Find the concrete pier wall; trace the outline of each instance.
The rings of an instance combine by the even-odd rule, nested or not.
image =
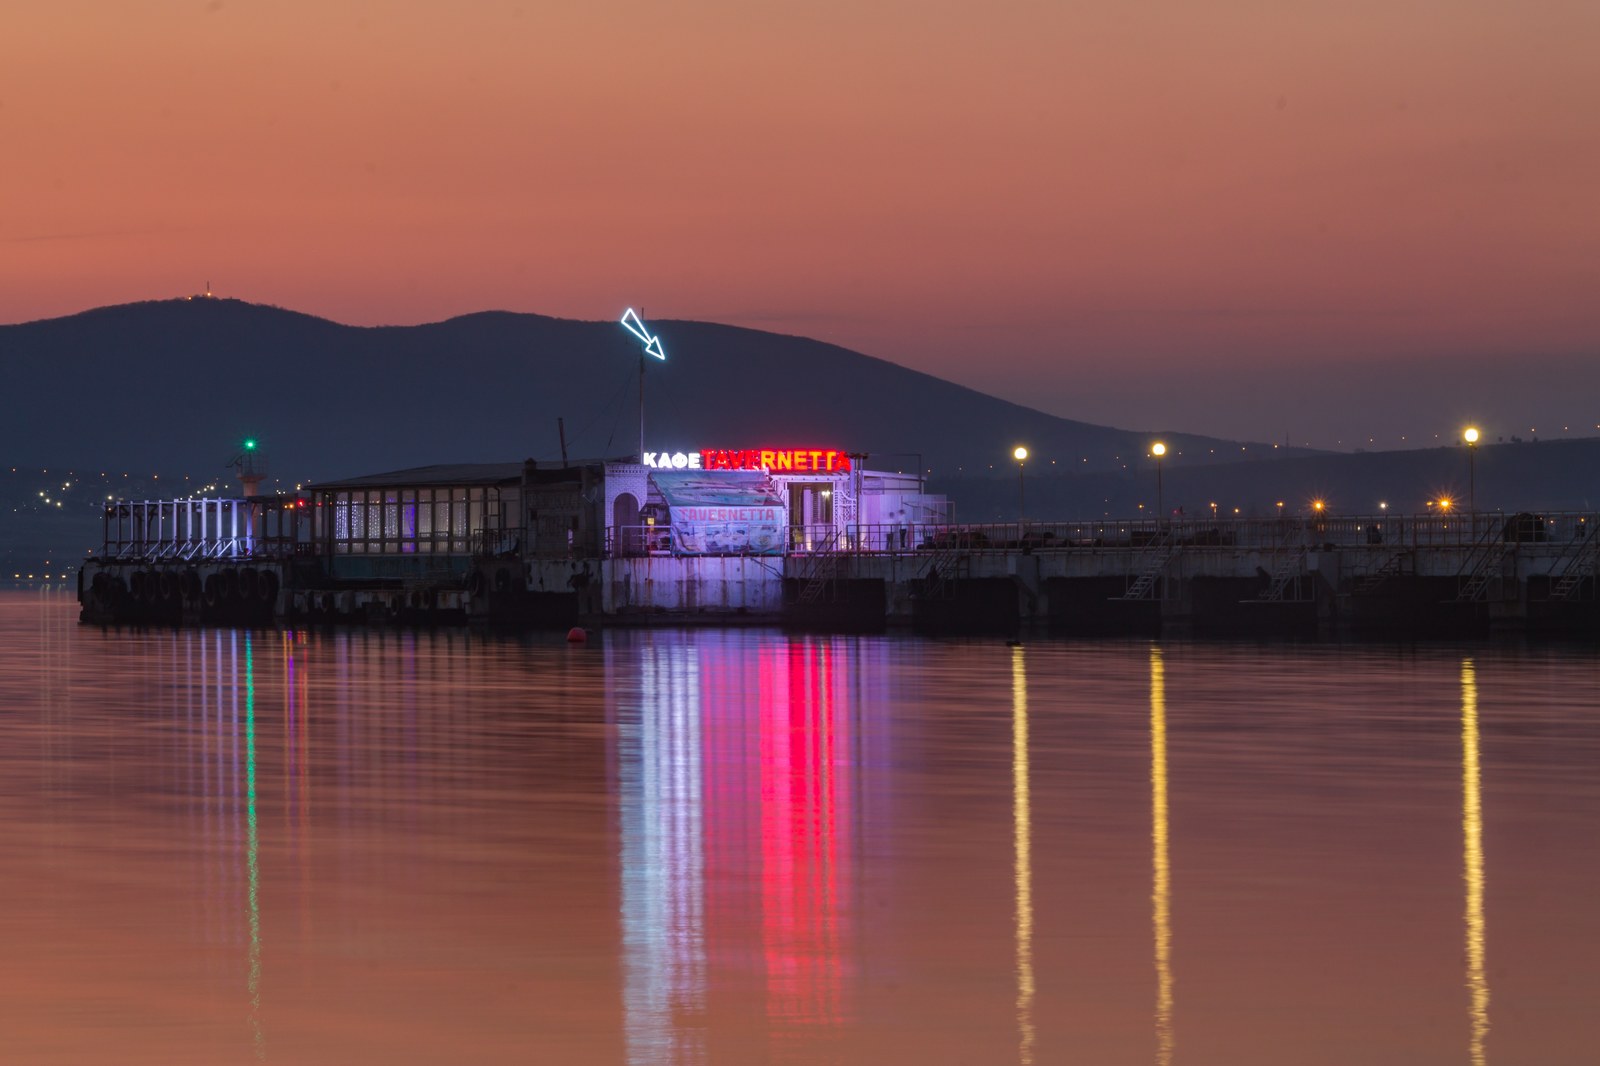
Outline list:
[[[597,606],[601,616],[621,618],[643,616],[674,615],[688,619],[758,617],[779,619],[783,606],[784,559],[780,557],[706,557],[666,555],[605,560],[599,564],[601,597]]]
[[[358,577],[330,572],[313,559],[189,563],[92,560],[83,567],[79,587],[84,620],[176,624],[250,624],[326,622],[425,624],[471,621],[520,625],[783,622],[807,627],[859,629],[905,627],[937,632],[1049,629],[1066,633],[1316,634],[1320,633],[1471,634],[1501,631],[1600,633],[1600,546],[1586,539],[1524,543],[1489,539],[1449,544],[1286,543],[1263,546],[1159,543],[928,548],[833,556],[739,557],[653,555],[633,558],[531,560],[497,557],[465,561],[463,567]]]

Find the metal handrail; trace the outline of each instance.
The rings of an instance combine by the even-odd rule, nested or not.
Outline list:
[[[822,550],[837,554],[911,556],[920,558],[952,548],[972,555],[1064,551],[1144,551],[1160,540],[1184,551],[1213,549],[1282,552],[1328,548],[1369,548],[1393,552],[1427,548],[1470,549],[1497,541],[1527,543],[1511,525],[1519,516],[1483,512],[1447,514],[1184,518],[1158,522],[1152,518],[1066,522],[849,524],[836,532],[834,526],[798,527],[790,534],[784,555],[807,555]],[[617,549],[630,542],[649,543],[645,553],[664,554],[671,552],[670,526],[609,527],[605,545],[607,555],[625,554]],[[1590,512],[1545,512],[1537,516],[1538,539],[1555,545],[1573,539],[1569,530],[1595,529],[1600,517]]]

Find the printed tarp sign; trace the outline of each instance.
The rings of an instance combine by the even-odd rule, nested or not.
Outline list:
[[[673,551],[678,554],[746,554],[775,555],[783,553],[788,518],[783,501],[762,472],[652,472],[651,477],[669,508]]]

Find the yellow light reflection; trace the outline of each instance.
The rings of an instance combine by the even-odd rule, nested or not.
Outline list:
[[[1474,660],[1463,659],[1461,674],[1463,773],[1463,812],[1466,958],[1467,962],[1466,982],[1470,995],[1469,1019],[1471,1028],[1470,1061],[1476,1066],[1486,1064],[1485,1042],[1489,1028],[1488,1010],[1489,994],[1485,965],[1485,918],[1484,909],[1485,873],[1482,834],[1482,808],[1477,686]]]
[[[1172,1025],[1173,1003],[1173,979],[1171,963],[1171,874],[1169,856],[1168,791],[1164,664],[1161,649],[1152,645],[1150,654],[1151,758],[1153,872],[1152,898],[1155,964],[1158,982],[1156,1012],[1157,1061],[1160,1066],[1170,1066],[1173,1058],[1174,1038]]]
[[[1013,711],[1013,780],[1016,906],[1017,1008],[1020,1064],[1031,1066],[1035,1039],[1033,1008],[1035,993],[1032,944],[1033,922],[1031,859],[1031,826],[1028,716],[1024,649],[1018,646],[1013,648],[1012,665]]]

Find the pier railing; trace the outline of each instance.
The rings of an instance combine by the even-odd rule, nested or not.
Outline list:
[[[312,550],[300,517],[300,508],[291,501],[267,501],[230,498],[194,498],[171,500],[119,501],[105,505],[103,520],[105,558],[125,562],[197,562],[242,559],[283,559]]]
[[[1495,512],[1402,515],[1398,514],[1261,517],[1181,517],[1163,521],[1150,518],[1057,522],[930,524],[912,523],[793,527],[783,553],[803,557],[821,552],[850,555],[895,555],[954,550],[970,554],[1102,550],[1143,550],[1159,542],[1178,550],[1215,549],[1291,552],[1357,546],[1398,550],[1453,548],[1468,550],[1487,544],[1571,544],[1585,542],[1600,525],[1600,513],[1564,512],[1506,514]],[[612,528],[607,534],[608,556],[675,554],[669,526]],[[754,549],[749,554],[772,554]]]
[[[1144,551],[1157,544],[1173,551],[1240,550],[1285,554],[1357,546],[1401,552],[1419,549],[1459,549],[1485,556],[1496,546],[1547,545],[1573,555],[1574,574],[1600,570],[1591,534],[1600,527],[1600,513],[1559,511],[1343,515],[1239,516],[1109,519],[1068,522],[829,524],[790,527],[774,536],[772,530],[752,531],[748,548],[718,551],[723,555],[858,556],[1084,551]],[[203,498],[108,503],[105,508],[105,558],[129,562],[184,562],[223,559],[282,559],[318,551],[304,500]],[[599,547],[604,556],[613,558],[681,554],[669,525],[609,527]],[[470,539],[471,554],[524,554],[515,532],[479,530]],[[588,556],[596,546],[569,543],[568,552]]]

